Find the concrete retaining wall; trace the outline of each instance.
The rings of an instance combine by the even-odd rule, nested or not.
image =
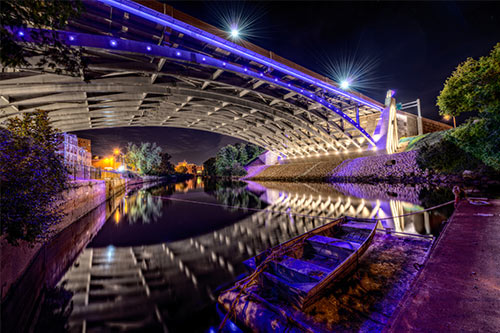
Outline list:
[[[50,229],[55,236],[61,231],[83,216],[97,207],[108,199],[114,196],[125,189],[126,183],[126,179],[110,179],[108,180],[98,180],[78,181],[72,182],[69,189],[64,193],[60,204],[63,211],[66,215],[62,222]],[[5,236],[0,238],[1,268],[1,296],[3,302],[11,287],[24,273],[36,255],[38,251],[42,248],[42,244],[36,244],[32,246],[21,241],[19,246],[12,246],[5,240]]]

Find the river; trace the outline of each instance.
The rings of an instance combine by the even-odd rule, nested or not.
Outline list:
[[[64,327],[76,332],[118,331],[201,332],[212,330],[221,321],[215,305],[218,291],[228,287],[247,272],[242,262],[253,255],[343,215],[371,218],[383,218],[417,211],[450,200],[452,194],[446,189],[408,186],[264,182],[217,182],[196,177],[184,183],[152,185],[127,192],[120,201],[116,209],[88,243],[54,289],[49,292],[38,322],[38,331],[53,331]],[[431,237],[438,234],[442,223],[451,214],[449,207],[400,218],[383,220],[382,227],[387,231]]]

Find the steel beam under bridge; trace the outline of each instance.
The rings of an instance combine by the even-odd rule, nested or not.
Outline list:
[[[330,80],[246,42],[245,47],[224,39],[224,32],[164,5],[148,2],[149,8],[127,0],[84,1],[86,10],[80,18],[71,20],[66,30],[59,32],[59,39],[72,47],[81,47],[89,64],[88,71],[81,77],[57,75],[46,68],[32,67],[9,72],[6,68],[0,75],[0,122],[17,115],[41,109],[48,111],[55,126],[62,131],[129,126],[160,126],[199,129],[236,137],[259,145],[284,157],[298,157],[331,153],[353,149],[368,149],[375,145],[372,135],[361,126],[360,118],[381,112],[383,105],[361,94],[342,90]],[[39,41],[31,39],[31,29],[16,29],[16,36],[30,45]]]

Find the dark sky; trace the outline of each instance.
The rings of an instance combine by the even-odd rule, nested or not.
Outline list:
[[[315,71],[322,74],[329,74],[325,63],[329,59],[335,60],[347,55],[356,62],[365,59],[375,64],[367,77],[375,83],[361,92],[382,102],[388,88],[396,89],[396,99],[402,103],[421,98],[423,116],[440,120],[435,102],[444,82],[458,64],[468,57],[478,57],[487,54],[500,39],[500,2],[455,2],[451,1],[429,2],[347,2],[331,1],[313,2],[285,1],[237,3],[229,2],[166,1],[175,8],[216,26],[222,27],[219,13],[228,12],[237,8],[246,13],[252,12],[257,14],[253,24],[254,36],[246,38],[251,42]],[[185,159],[197,163],[201,163],[216,152],[221,146],[239,140],[199,131],[165,128],[120,128],[122,129],[82,131],[75,133],[93,140],[93,153],[108,154],[111,150],[110,146],[125,146],[127,141],[156,141],[178,161]]]

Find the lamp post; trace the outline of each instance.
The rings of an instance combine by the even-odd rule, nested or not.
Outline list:
[[[122,154],[120,149],[118,148],[114,148],[113,153],[115,155],[120,158],[116,160],[118,161],[116,162],[120,162],[123,167],[123,170],[126,170],[126,166],[124,162],[124,159],[123,154]]]
[[[445,115],[444,114],[443,118],[445,121],[449,121],[451,117],[452,119],[453,117],[453,127],[456,128],[456,121],[455,116]]]

